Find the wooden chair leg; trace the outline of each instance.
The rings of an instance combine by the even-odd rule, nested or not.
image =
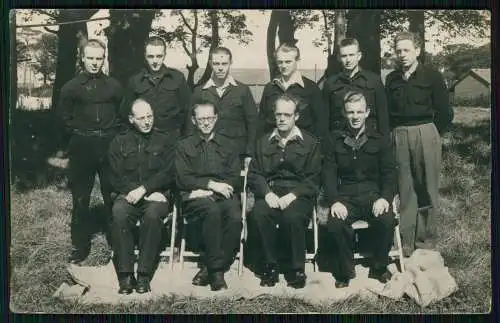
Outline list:
[[[183,270],[184,262],[184,257],[186,241],[186,221],[184,218],[181,232],[181,242],[179,259],[180,263],[180,267],[181,271]]]
[[[318,249],[318,231],[317,214],[316,207],[314,207],[313,210],[313,229],[314,249],[314,257],[312,262],[313,264],[313,271],[316,272],[317,268],[316,262],[316,258]]]
[[[400,233],[399,224],[395,227],[394,232],[397,245],[399,258],[400,264],[401,272],[404,272],[405,271],[404,262],[404,257],[401,239]]]
[[[174,202],[173,211],[171,222],[171,236],[170,245],[169,264],[170,270],[173,270],[174,266],[174,254],[175,244],[177,220],[177,207]]]

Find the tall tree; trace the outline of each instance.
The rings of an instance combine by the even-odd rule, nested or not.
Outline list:
[[[420,43],[420,54],[418,58],[420,62],[425,63],[425,19],[424,10],[408,10],[409,26],[409,31],[417,35],[419,39]]]
[[[199,67],[197,55],[207,48],[210,50],[222,44],[223,39],[235,39],[241,44],[248,44],[251,40],[250,36],[253,34],[248,30],[246,22],[246,15],[239,10],[205,10],[194,9],[190,10],[170,10],[170,16],[177,17],[178,23],[173,30],[161,26],[152,31],[156,34],[164,38],[170,46],[180,44],[190,59],[190,64],[185,65],[188,71],[187,84],[192,88],[207,81],[211,74],[211,70],[208,61],[203,75],[195,83],[195,74]]]
[[[144,63],[144,44],[148,37],[151,30],[151,25],[156,13],[156,10],[136,10],[110,9],[110,26],[105,30],[108,37],[108,43],[109,65],[110,75],[114,77],[124,85],[128,82],[128,79],[140,70]]]
[[[347,37],[352,37],[357,39],[360,45],[360,48],[363,54],[360,64],[362,67],[376,73],[380,73],[380,57],[381,53],[380,40],[380,32],[381,10],[349,10],[347,14],[347,21],[348,25],[347,30]],[[368,30],[371,32],[366,32]]]
[[[53,34],[49,33],[44,33],[41,37],[39,41],[34,45],[34,49],[36,52],[34,56],[35,63],[32,65],[35,71],[42,74],[44,79],[44,84],[47,84],[49,79],[55,75],[56,62],[57,54],[57,36]]]
[[[327,61],[327,67],[323,75],[318,82],[321,88],[322,87],[323,81],[331,75],[338,73],[341,69],[341,65],[338,59],[340,43],[346,36],[346,10],[340,9],[335,11],[334,16],[334,36],[333,43],[334,45],[333,50],[329,51]],[[327,18],[324,21],[325,27],[328,22]]]

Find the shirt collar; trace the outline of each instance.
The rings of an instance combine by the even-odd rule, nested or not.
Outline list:
[[[403,70],[403,79],[408,80],[411,75],[416,71],[419,65],[418,61],[416,61],[405,73]]]
[[[199,135],[194,136],[196,144],[197,145],[199,145],[204,142],[209,142],[213,141],[213,142],[217,143],[217,139],[215,135],[215,132],[212,132],[207,141],[205,138],[198,134]]]
[[[291,76],[288,82],[287,82],[289,86],[293,84],[297,84],[304,88],[305,87],[302,75],[300,71],[296,70]],[[282,77],[280,76],[277,77],[273,79],[274,84],[275,83],[282,85],[285,83]]]
[[[302,140],[303,140],[303,136],[301,131],[300,130],[297,126],[294,126],[287,137],[286,140],[287,141],[291,140],[295,138],[299,138]],[[273,138],[281,138],[281,136],[280,136],[277,128],[274,128],[274,129],[269,138],[270,142]]]
[[[238,85],[235,80],[231,75],[227,75],[229,76],[225,79],[224,83],[221,88],[227,88],[229,85],[236,86]],[[217,86],[211,77],[205,84],[204,83],[203,89],[207,89],[213,87],[217,87]]]
[[[81,82],[81,84],[85,84],[87,82],[92,79],[98,79],[103,77],[105,75],[103,74],[102,70],[95,74],[91,74],[85,71],[80,74]]]
[[[143,74],[142,77],[145,78],[151,79],[153,75],[150,71],[148,67],[144,67],[142,71]],[[168,72],[167,67],[163,64],[160,69],[157,75],[160,76],[160,79],[164,77]]]

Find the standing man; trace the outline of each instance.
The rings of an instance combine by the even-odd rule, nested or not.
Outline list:
[[[255,204],[249,220],[256,229],[258,238],[262,247],[262,252],[261,256],[264,264],[264,270],[261,277],[261,286],[273,286],[279,281],[278,260],[278,255],[283,254],[286,258],[281,269],[284,273],[289,286],[296,288],[304,288],[306,281],[306,276],[304,272],[306,245],[305,237],[312,210],[319,187],[319,177],[321,169],[321,155],[319,141],[309,133],[298,128],[295,123],[299,120],[299,112],[296,101],[287,94],[282,94],[275,101],[276,105],[274,111],[276,126],[272,132],[268,133],[257,141],[254,160],[250,163],[249,184],[255,195]],[[278,245],[283,245],[285,250],[278,250]],[[275,229],[278,223],[279,230]]]
[[[147,100],[151,104],[155,117],[155,127],[162,132],[168,132],[169,135],[178,137],[184,130],[182,129],[188,108],[188,104],[190,93],[183,74],[179,71],[175,69],[166,67],[164,63],[166,52],[166,46],[164,41],[158,37],[151,37],[146,41],[145,48],[145,56],[146,66],[137,74],[130,79],[126,88],[124,99],[122,105],[122,117],[126,119],[132,102],[137,98],[141,98]]]
[[[318,138],[324,137],[328,132],[328,110],[323,101],[321,91],[315,82],[303,76],[297,68],[300,60],[300,54],[299,50],[295,45],[291,45],[284,43],[277,48],[275,54],[277,64],[279,69],[280,75],[265,86],[263,92],[260,104],[260,136],[272,131],[276,124],[274,113],[275,102],[278,97],[285,93],[294,98],[297,102],[297,108],[300,115],[297,126],[301,129],[305,130],[312,134]]]
[[[413,33],[404,32],[397,35],[394,40],[395,52],[399,61],[400,68],[390,73],[386,80],[386,89],[388,98],[391,127],[395,144],[399,183],[401,229],[403,241],[403,250],[407,256],[416,248],[432,248],[433,244],[429,239],[435,236],[436,213],[438,209],[439,189],[439,180],[441,161],[441,141],[440,134],[445,132],[453,120],[453,113],[449,106],[448,93],[443,77],[439,72],[418,62],[417,58],[420,53],[420,44],[417,37]],[[419,208],[427,208],[419,212]]]
[[[149,103],[141,99],[137,99],[133,102],[129,116],[129,121],[132,126],[128,131],[115,137],[110,146],[109,158],[112,171],[111,182],[114,190],[118,195],[114,202],[112,213],[112,226],[111,233],[115,264],[119,281],[119,294],[130,294],[134,288],[139,293],[150,292],[150,283],[160,251],[161,237],[164,230],[163,219],[168,215],[168,199],[171,190],[175,184],[173,167],[176,141],[172,137],[153,129],[154,120],[153,112]],[[140,219],[139,238],[139,255],[137,271],[137,281],[134,275],[134,239],[133,230],[136,230],[136,221]]]
[[[69,262],[77,264],[84,260],[89,254],[91,245],[90,226],[88,215],[89,209],[90,196],[97,172],[99,176],[106,214],[111,214],[111,189],[109,181],[109,165],[107,154],[110,142],[120,129],[119,108],[123,93],[122,88],[118,81],[106,75],[102,71],[105,55],[105,46],[100,40],[92,39],[83,45],[81,59],[84,71],[64,85],[61,90],[58,111],[68,132],[72,134],[68,147],[69,163],[69,182],[73,203],[71,225],[71,232],[72,250]]]
[[[350,225],[360,219],[370,223],[372,255],[369,276],[385,283],[391,277],[387,269],[389,252],[393,239],[394,216],[390,203],[393,199],[395,187],[395,172],[392,145],[388,136],[383,136],[365,125],[370,113],[365,97],[361,92],[351,91],[345,95],[343,114],[347,121],[344,129],[333,131],[324,144],[324,161],[322,173],[322,183],[325,193],[321,202],[330,211],[327,219],[322,219],[318,257],[318,264],[325,271],[330,271],[336,280],[335,287],[340,288],[348,286],[350,279],[355,277],[353,258],[353,230]]]
[[[201,262],[201,269],[193,279],[193,285],[202,286],[210,285],[213,291],[228,288],[223,275],[231,266],[239,247],[239,242],[242,225],[241,212],[238,198],[236,193],[240,185],[240,174],[241,168],[238,152],[233,141],[229,138],[215,131],[218,115],[217,107],[211,102],[207,101],[194,102],[192,110],[192,121],[196,128],[196,132],[182,139],[178,144],[175,162],[177,177],[177,187],[181,190],[182,206],[190,226],[195,226],[198,234],[201,238],[203,255]]]
[[[191,98],[191,102],[196,102],[202,100],[213,102],[218,106],[218,120],[216,126],[216,132],[224,135],[233,140],[238,151],[244,166],[248,167],[252,155],[255,142],[258,113],[253,97],[248,86],[235,80],[230,74],[230,70],[232,62],[232,54],[229,49],[222,47],[217,47],[209,54],[209,60],[213,71],[210,79],[203,85],[196,88],[193,93]],[[194,126],[190,118],[186,126],[188,133],[194,132]]]
[[[358,41],[353,38],[345,38],[340,43],[338,58],[342,66],[342,71],[328,78],[325,82],[323,90],[323,95],[326,103],[329,108],[329,130],[331,131],[344,129],[345,123],[345,119],[343,115],[344,104],[343,100],[346,93],[350,91],[358,91],[362,92],[366,100],[370,114],[367,121],[367,126],[384,135],[389,134],[389,118],[387,106],[387,102],[385,90],[379,75],[367,70],[362,69],[359,64],[362,57]]]

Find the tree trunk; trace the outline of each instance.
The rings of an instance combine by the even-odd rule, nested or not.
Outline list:
[[[381,57],[380,36],[380,24],[381,10],[366,10],[349,10],[347,17],[348,26],[347,31],[347,37],[352,37],[357,39],[360,45],[360,48],[363,54],[360,64],[362,67],[375,73],[380,74]]]
[[[421,50],[420,54],[418,58],[423,65],[425,62],[425,19],[424,15],[425,11],[423,10],[408,10],[409,24],[409,31],[418,35],[420,42],[421,46]]]
[[[108,43],[109,65],[110,75],[120,81],[123,85],[127,84],[129,78],[138,72],[144,66],[144,44],[148,37],[151,29],[151,24],[155,14],[154,10],[130,10],[110,9],[110,26],[107,33],[108,39]]]
[[[219,46],[220,42],[219,29],[219,18],[217,10],[213,10],[208,13],[210,19],[211,27],[211,31],[212,35],[211,40],[210,52]],[[211,76],[212,70],[209,60],[207,60],[207,64],[204,73],[200,79],[197,83],[197,85],[203,84],[207,82]]]
[[[274,53],[276,46],[276,37],[278,26],[278,17],[279,15],[278,10],[272,10],[267,30],[267,55],[270,77],[271,81],[277,73],[277,68]]]
[[[346,10],[337,10],[335,15],[334,32],[334,43],[333,52],[329,52],[327,67],[323,75],[318,82],[322,88],[323,81],[327,79],[328,77],[341,71],[341,65],[338,58],[340,43],[346,36],[346,23],[345,18],[346,14]],[[327,22],[325,19],[325,25]]]

